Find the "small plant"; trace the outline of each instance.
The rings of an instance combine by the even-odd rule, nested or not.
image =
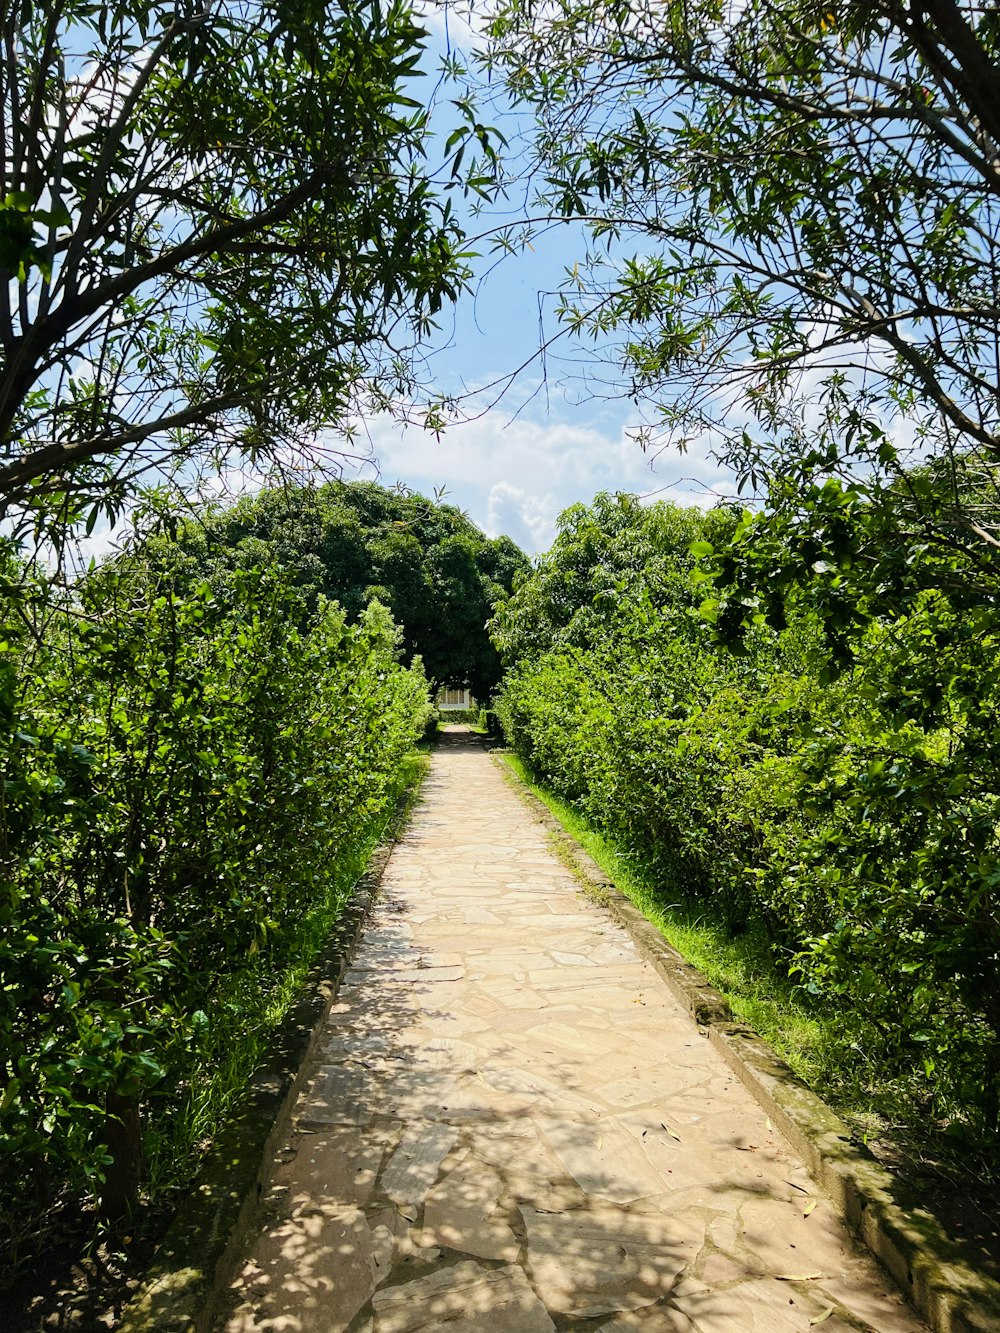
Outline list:
[[[502,737],[502,730],[497,712],[493,709],[484,707],[479,710],[477,724],[480,729],[487,734],[494,737]]]

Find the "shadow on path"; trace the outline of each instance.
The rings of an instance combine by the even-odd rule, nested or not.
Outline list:
[[[440,731],[414,819],[390,860],[379,905],[331,1013],[328,1032],[276,1177],[266,1217],[233,1294],[224,1333],[569,1333],[811,1333],[917,1333],[921,1327],[815,1191],[804,1167],[620,927],[585,897],[549,848],[545,831],[507,785],[476,732],[458,725]]]

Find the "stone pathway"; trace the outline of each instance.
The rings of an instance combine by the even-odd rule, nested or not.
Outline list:
[[[228,1333],[526,1333],[585,1329],[601,1333],[846,1333],[913,1333],[922,1328],[867,1255],[857,1249],[792,1152],[622,931],[583,895],[489,755],[466,733],[444,735],[410,829],[390,860],[383,896],[335,1005],[314,1077],[303,1096],[259,1227],[220,1329]]]

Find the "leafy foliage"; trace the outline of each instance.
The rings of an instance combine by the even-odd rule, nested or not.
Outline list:
[[[454,506],[431,502],[419,494],[394,492],[372,483],[332,483],[316,488],[280,488],[205,515],[201,521],[188,524],[168,542],[162,552],[180,578],[209,579],[247,561],[286,568],[309,608],[322,597],[337,601],[352,623],[374,597],[385,603],[400,626],[407,660],[419,656],[433,685],[469,685],[478,699],[487,699],[500,679],[500,661],[485,624],[509,593],[517,575],[528,570],[528,560],[508,537],[489,539]]]
[[[250,0],[247,4],[180,8],[163,0],[133,0],[114,6],[17,0],[3,7],[0,118],[5,146],[0,204],[0,270],[6,295],[0,306],[0,513],[44,504],[55,524],[117,508],[141,471],[237,451],[252,459],[300,449],[320,425],[342,424],[364,390],[383,405],[408,382],[406,349],[427,330],[437,310],[464,287],[467,271],[460,229],[425,168],[427,113],[403,88],[419,75],[424,35],[404,3],[318,5],[309,0]]]
[[[4,1088],[0,1102],[0,1131],[6,1165],[0,1192],[0,1230],[23,1243],[54,1202],[93,1194],[106,1198],[110,1168],[121,1168],[122,1107],[148,1118],[147,1135],[163,1139],[192,1082],[209,1077],[220,1031],[235,1034],[264,1023],[302,946],[301,921],[318,912],[334,916],[343,890],[336,868],[366,834],[398,781],[398,770],[430,713],[420,663],[406,670],[397,662],[398,633],[386,609],[373,601],[353,627],[337,608],[321,600],[310,613],[284,571],[244,564],[210,584],[182,586],[151,565],[139,579],[137,553],[86,578],[32,640],[24,631],[30,589],[7,556],[10,622],[2,684],[7,721],[0,771],[3,784],[0,1025]],[[16,616],[15,587],[21,586],[21,629]]]
[[[566,327],[604,347],[618,363],[622,390],[656,406],[642,439],[698,440],[731,461],[745,485],[765,491],[768,474],[784,477],[808,460],[810,480],[836,474],[877,480],[869,499],[907,517],[911,531],[930,529],[961,544],[995,540],[1000,429],[997,250],[1000,216],[1000,29],[991,8],[943,0],[802,5],[797,0],[679,3],[507,0],[494,19],[489,64],[537,118],[531,163],[541,187],[538,211],[546,218],[585,218],[593,244],[566,273],[558,312]],[[939,494],[931,505],[904,484],[916,458],[973,460],[989,493],[973,504]]]
[[[701,903],[735,932],[752,923],[766,932],[777,964],[817,1003],[841,1009],[845,1063],[860,1049],[916,1119],[929,1117],[957,1133],[993,1142],[1000,1131],[1000,843],[998,622],[995,609],[953,550],[946,594],[938,548],[910,553],[910,587],[873,584],[864,612],[837,623],[833,608],[854,603],[842,571],[807,549],[812,580],[804,579],[792,535],[724,509],[707,515],[599,496],[592,509],[567,510],[554,548],[496,618],[495,633],[511,666],[497,709],[514,748],[539,776],[657,878],[665,902]],[[885,513],[828,490],[822,499],[845,546],[862,554],[883,545],[886,559],[858,564],[884,579],[896,548],[884,542]],[[752,588],[740,580],[756,558]]]

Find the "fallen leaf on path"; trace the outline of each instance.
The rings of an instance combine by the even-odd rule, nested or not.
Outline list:
[[[819,1201],[816,1199],[811,1199],[806,1205],[803,1210],[804,1217],[808,1217],[815,1209]]]
[[[833,1315],[835,1311],[833,1306],[829,1306],[820,1314],[816,1317],[810,1320],[810,1327],[815,1326],[824,1322]]]

